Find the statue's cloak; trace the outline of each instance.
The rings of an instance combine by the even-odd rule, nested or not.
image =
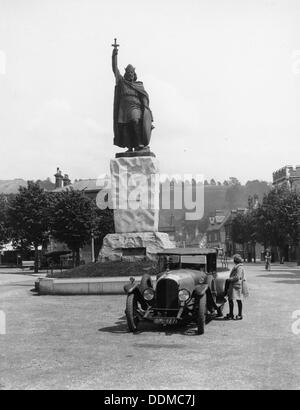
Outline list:
[[[135,142],[133,143],[131,132],[129,124],[118,124],[118,115],[120,106],[122,81],[126,83],[126,85],[134,90],[139,94],[141,102],[142,104],[143,98],[146,98],[147,104],[149,107],[149,98],[148,94],[145,90],[142,81],[129,82],[122,77],[115,87],[114,100],[113,120],[114,138],[114,145],[124,148],[125,147],[132,148],[140,144],[147,146],[149,145],[151,135],[153,118],[151,110],[149,108],[142,105],[142,124],[141,141]]]

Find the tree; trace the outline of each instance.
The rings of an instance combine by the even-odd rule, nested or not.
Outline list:
[[[265,248],[273,245],[275,246],[282,241],[280,229],[278,216],[279,216],[278,212],[280,199],[274,190],[268,194],[264,196],[262,203],[255,212],[255,224],[256,236],[259,242],[263,244]]]
[[[234,185],[241,185],[240,181],[235,177],[230,177],[229,180],[229,184]]]
[[[241,184],[237,183],[231,184],[233,183],[229,183],[229,184],[226,191],[225,199],[226,207],[229,209],[234,209],[240,207],[245,207],[247,203],[247,199],[245,199],[244,194],[245,189],[244,188]]]
[[[76,191],[72,189],[55,194],[52,192],[53,200],[51,214],[51,233],[57,240],[66,244],[73,253],[73,265],[78,266],[80,262],[80,248],[81,248],[90,241],[94,226],[93,220],[95,211],[93,205],[92,200],[86,196],[80,191]]]
[[[247,197],[251,196],[258,195],[259,202],[260,200],[261,202],[264,196],[264,195],[269,193],[271,189],[271,184],[265,181],[254,180],[252,181],[248,181],[245,185],[245,196]]]
[[[28,187],[20,187],[17,195],[10,203],[8,209],[8,223],[11,230],[11,236],[16,245],[25,242],[26,246],[33,246],[35,251],[35,272],[38,272],[38,248],[47,237],[49,224],[49,199],[44,190],[39,187],[38,183],[28,182]]]
[[[233,242],[237,243],[242,245],[243,247],[244,259],[245,257],[245,253],[246,247],[248,243],[252,244],[255,240],[255,229],[253,220],[253,216],[252,212],[247,212],[245,213],[240,213],[236,215],[232,222],[231,229],[231,234]]]
[[[114,233],[115,231],[114,227],[113,210],[108,208],[103,210],[100,209],[95,205],[93,212],[94,213],[93,224],[93,233],[95,240],[95,255],[97,260],[98,255],[103,243],[103,240],[106,235],[110,233]]]
[[[4,194],[0,194],[0,247],[9,241],[9,230],[7,222],[8,201]]]
[[[46,190],[49,191],[53,191],[55,188],[55,184],[52,182],[51,182],[50,178],[45,179],[47,180],[38,180],[36,181],[41,188]]]
[[[288,245],[293,244],[295,247],[298,243],[298,222],[300,219],[300,197],[299,193],[283,188],[271,190],[268,194],[264,196],[262,204],[258,206],[254,213],[255,217],[255,228],[257,240],[266,247],[271,246],[276,247],[279,259],[280,259],[284,248]]]

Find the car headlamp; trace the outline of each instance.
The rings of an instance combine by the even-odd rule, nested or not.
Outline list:
[[[181,289],[178,294],[179,301],[184,302],[186,302],[190,297],[190,293],[189,291],[185,289]]]
[[[143,298],[148,301],[152,300],[154,297],[155,293],[153,289],[152,288],[148,288],[144,290],[143,294]]]

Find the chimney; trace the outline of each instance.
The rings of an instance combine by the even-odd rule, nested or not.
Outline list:
[[[54,174],[55,178],[55,187],[57,188],[61,188],[63,185],[63,176],[60,169],[58,168],[60,167],[57,167],[57,171],[55,175]]]
[[[65,187],[71,184],[71,180],[69,179],[69,175],[67,174],[65,174],[63,178],[63,186]]]

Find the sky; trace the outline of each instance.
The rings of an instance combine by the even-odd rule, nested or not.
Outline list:
[[[295,0],[52,0],[0,0],[0,179],[42,179],[53,176],[58,166],[72,178],[95,178],[104,173],[109,173],[109,163],[116,153],[124,150],[113,145],[112,117],[114,78],[111,68],[112,43],[116,36],[119,44],[119,66],[121,73],[129,62],[135,66],[138,77],[148,92],[155,125],[150,145],[160,164],[160,171],[165,174],[203,174],[205,179],[225,180],[234,175],[242,182],[255,179],[271,181],[272,173],[283,165],[300,165],[300,2]]]

